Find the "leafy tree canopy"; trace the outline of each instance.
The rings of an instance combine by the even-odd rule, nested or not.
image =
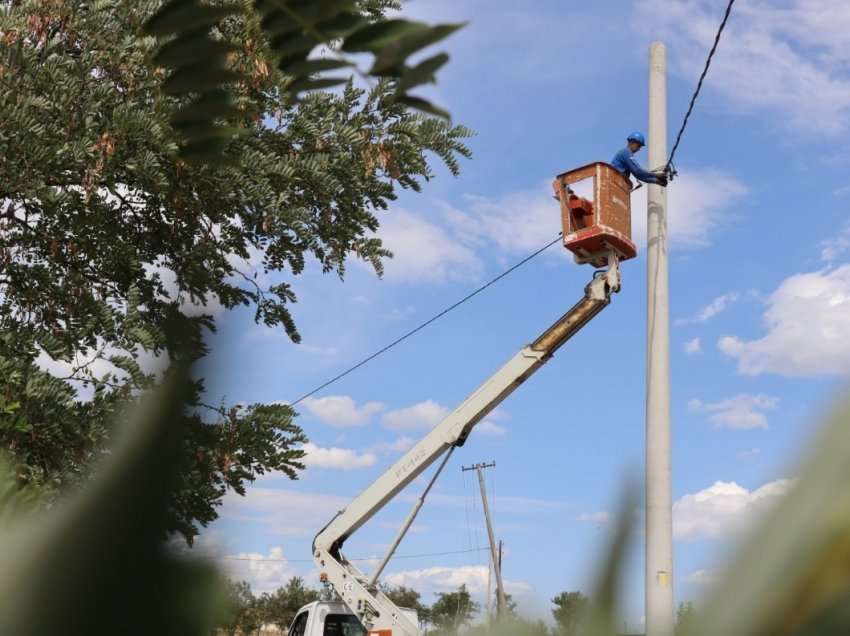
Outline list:
[[[577,636],[580,632],[582,617],[589,605],[589,598],[579,591],[572,591],[570,592],[562,592],[551,600],[555,607],[552,611],[553,617],[555,620],[558,633],[563,636]]]
[[[469,624],[478,613],[480,609],[479,604],[473,600],[466,585],[462,584],[455,592],[437,593],[438,599],[431,607],[430,614],[431,623],[438,632],[445,633],[455,633],[461,628]]]
[[[385,98],[397,92],[393,80],[381,80],[365,90],[349,82],[336,92],[310,92],[295,102],[286,91],[291,78],[277,68],[278,59],[250,3],[236,3],[216,33],[229,46],[228,61],[240,78],[232,85],[236,107],[228,122],[240,132],[227,144],[228,164],[189,164],[178,155],[185,134],[174,127],[173,115],[192,98],[162,90],[167,73],[155,60],[157,40],[143,35],[143,25],[161,6],[161,2],[30,0],[8,4],[0,14],[0,395],[0,440],[19,463],[19,480],[54,493],[84,476],[92,459],[102,454],[110,434],[110,417],[141,389],[156,383],[155,362],[163,363],[181,350],[198,359],[208,353],[203,341],[222,311],[249,306],[256,323],[284,331],[295,343],[301,339],[289,308],[296,301],[295,280],[310,260],[341,277],[350,257],[370,262],[378,274],[389,252],[374,235],[380,218],[401,187],[416,190],[433,175],[428,154],[436,155],[456,174],[469,129],[411,112],[402,102]],[[281,404],[203,405],[203,380],[197,380],[187,409],[181,485],[173,492],[171,528],[189,539],[216,516],[215,509],[228,489],[243,493],[246,483],[268,470],[297,477],[305,436],[293,422],[293,410]],[[376,0],[362,5],[373,20],[391,3]],[[165,334],[184,333],[178,341]]]

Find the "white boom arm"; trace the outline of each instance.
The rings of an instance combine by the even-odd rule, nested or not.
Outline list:
[[[586,287],[584,297],[531,344],[526,346],[485,382],[426,436],[356,498],[318,533],[313,542],[314,560],[326,579],[371,634],[379,636],[419,636],[419,630],[379,588],[374,582],[343,556],[340,551],[345,540],[380,510],[394,497],[448,450],[463,444],[474,426],[553,356],[555,351],[609,304],[612,292],[619,291],[620,281],[617,257],[611,254],[609,270],[597,274]],[[410,522],[421,504],[421,499],[411,515]]]

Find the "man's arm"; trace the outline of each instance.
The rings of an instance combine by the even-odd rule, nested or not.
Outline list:
[[[659,176],[642,168],[630,157],[628,156],[622,158],[627,164],[631,173],[639,180],[647,183],[658,184],[662,181]]]

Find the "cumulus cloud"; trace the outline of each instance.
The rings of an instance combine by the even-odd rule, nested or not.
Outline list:
[[[351,396],[338,395],[319,398],[308,397],[301,402],[308,411],[322,421],[332,426],[339,427],[346,427],[359,426],[367,423],[372,416],[384,410],[384,405],[379,402],[369,402],[359,407]]]
[[[437,424],[449,413],[448,409],[431,400],[427,400],[408,407],[390,411],[384,414],[382,421],[387,428],[397,430],[431,429]]]
[[[840,256],[846,253],[850,248],[850,223],[847,223],[841,233],[834,237],[821,242],[821,260],[831,264]]]
[[[759,339],[746,340],[733,336],[722,336],[717,343],[720,351],[737,361],[738,373],[749,375],[773,373],[789,376],[809,376],[827,374],[845,375],[850,367],[850,264],[835,268],[794,275],[784,280],[768,299],[763,319],[767,333]]]
[[[674,186],[668,189],[668,236],[671,249],[691,249],[704,247],[713,243],[713,233],[718,228],[724,226],[741,200],[749,191],[745,185],[730,175],[715,169],[691,170],[677,178]],[[632,199],[633,236],[639,248],[644,249],[646,242],[646,225],[647,217],[646,196],[634,195]]]
[[[93,378],[102,379],[108,374],[121,379],[127,378],[127,373],[112,364],[108,358],[117,355],[127,355],[127,352],[105,344],[101,339],[97,348],[77,351],[71,361],[53,359],[44,349],[40,350],[35,362],[36,366],[47,373],[61,379],[67,379],[77,392],[77,397],[80,401],[87,402],[94,396],[93,386],[86,380],[87,376],[80,370],[86,368]],[[141,370],[160,378],[168,366],[170,357],[165,352],[155,355],[149,351],[137,346],[135,359]]]
[[[177,274],[163,263],[159,262],[152,264],[144,264],[147,277],[153,279],[158,279],[162,284],[168,299],[178,301],[182,314],[193,317],[205,315],[217,317],[224,313],[225,309],[216,294],[207,294],[202,298],[191,298],[189,294],[181,290],[177,282]]]
[[[728,537],[745,529],[767,509],[778,501],[780,497],[786,493],[792,484],[791,480],[781,479],[766,484],[756,490],[750,491],[734,482],[717,481],[712,486],[693,494],[687,494],[673,504],[674,537],[679,540],[719,539]]]
[[[436,566],[422,569],[401,571],[387,574],[384,578],[385,582],[391,585],[402,585],[414,588],[426,598],[440,592],[452,592],[462,585],[466,585],[472,596],[480,602],[486,596],[488,576],[488,565],[469,565],[457,567]],[[526,595],[532,591],[532,586],[525,581],[504,580],[506,592],[515,596]]]
[[[393,452],[398,453],[405,452],[414,446],[416,442],[415,438],[404,436],[390,442],[379,442],[373,446],[373,450],[377,452]]]
[[[714,403],[707,403],[697,399],[690,400],[688,406],[691,411],[710,413],[709,419],[717,428],[749,429],[756,428],[768,428],[768,420],[763,411],[775,409],[778,398],[765,395],[740,394],[734,397]]]
[[[561,229],[558,203],[552,198],[551,185],[542,181],[536,188],[514,192],[496,198],[474,195],[466,195],[464,210],[452,209],[447,213],[448,220],[464,236],[481,242],[489,241],[506,253],[524,253],[535,250],[553,239]]]
[[[494,244],[501,250],[508,253],[526,253],[541,247],[561,230],[559,208],[551,193],[551,184],[542,181],[535,189],[519,191],[495,198],[466,196],[467,205],[463,210],[453,209],[447,213],[449,221],[467,238]],[[669,210],[668,228],[671,247],[681,249],[701,247],[711,244],[713,231],[729,215],[729,211],[748,191],[745,185],[730,175],[715,169],[690,170],[676,180],[676,186],[668,190]],[[645,196],[632,196],[632,236],[641,249],[645,245],[647,212]],[[578,183],[575,189],[578,194],[588,196],[589,181]]]
[[[690,354],[701,353],[701,338],[697,337],[691,340],[687,341],[684,346],[684,352]]]
[[[237,521],[241,524],[252,523],[259,524],[272,534],[293,537],[311,537],[339,511],[349,504],[349,498],[314,492],[302,492],[254,485],[248,488],[245,495],[241,496],[231,491],[225,496],[221,511],[222,520]]]
[[[737,6],[712,63],[711,80],[706,86],[708,93],[720,94],[732,107],[754,114],[771,114],[784,131],[789,127],[803,133],[833,134],[846,131],[850,112],[850,53],[846,35],[850,28],[846,0],[791,0],[779,7],[774,3],[744,3]],[[655,38],[664,38],[671,48],[672,71],[692,81],[698,75],[719,23],[722,11],[714,0],[642,0],[639,4],[639,24]]]
[[[237,581],[245,581],[249,583],[254,593],[271,592],[285,585],[290,578],[297,575],[296,571],[286,559],[281,547],[274,547],[266,554],[255,552],[242,552],[219,557],[219,561],[230,579]]]
[[[466,280],[478,278],[482,268],[481,262],[472,249],[457,238],[455,234],[421,216],[396,207],[392,213],[383,216],[378,235],[384,241],[384,246],[393,252],[394,258],[385,260],[385,278],[392,281],[413,282],[443,282],[449,280]]]
[[[737,293],[728,293],[717,297],[690,318],[678,319],[676,325],[695,324],[704,323],[726,310],[733,303],[738,300],[739,296]]]
[[[309,442],[303,445],[303,449],[306,453],[303,459],[304,464],[309,467],[343,470],[354,470],[373,466],[377,461],[377,455],[372,452],[359,453],[350,449],[331,447],[333,448],[323,448]]]
[[[489,437],[501,437],[507,434],[507,428],[498,424],[492,420],[488,419],[477,424],[473,430],[473,434]]]

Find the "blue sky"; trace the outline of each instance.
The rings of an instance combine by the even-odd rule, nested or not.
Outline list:
[[[669,188],[675,594],[677,601],[698,599],[715,575],[727,548],[795,474],[793,460],[837,390],[850,360],[850,225],[848,221],[850,141],[850,7],[842,0],[738,1],[677,158],[680,176]],[[672,142],[724,7],[722,0],[611,0],[592,3],[422,0],[409,3],[406,14],[432,21],[471,21],[445,45],[453,56],[430,95],[478,135],[469,142],[475,154],[455,180],[443,168],[422,194],[405,193],[383,217],[380,234],[396,255],[380,280],[368,268],[352,263],[344,283],[313,268],[293,282],[300,298],[293,311],[305,342],[293,346],[284,335],[254,325],[248,311],[223,315],[214,347],[221,368],[209,391],[239,402],[291,400],[411,328],[557,235],[559,216],[548,186],[556,173],[594,160],[609,160],[631,129],[646,129],[647,46],[658,38],[668,46],[668,138]],[[633,223],[641,255],[623,266],[624,288],[608,308],[498,410],[454,457],[399,555],[468,550],[487,545],[477,485],[459,466],[486,460],[498,463],[488,474],[498,535],[505,543],[504,577],[525,612],[544,616],[550,598],[562,590],[585,589],[604,544],[623,479],[642,479],[644,445],[645,285],[645,191],[633,194]],[[296,483],[274,474],[259,480],[244,498],[228,497],[219,521],[205,531],[199,545],[218,554],[232,575],[268,591],[295,573],[315,581],[309,542],[323,524],[474,388],[578,299],[591,274],[556,246],[474,300],[299,407],[299,421],[311,439],[309,468]],[[466,582],[480,599],[486,586],[486,552],[480,551],[393,561],[385,580],[413,585],[427,598]],[[350,556],[380,555],[422,486],[415,484],[345,544]],[[626,589],[625,621],[636,627],[643,618],[642,537],[638,532]]]

